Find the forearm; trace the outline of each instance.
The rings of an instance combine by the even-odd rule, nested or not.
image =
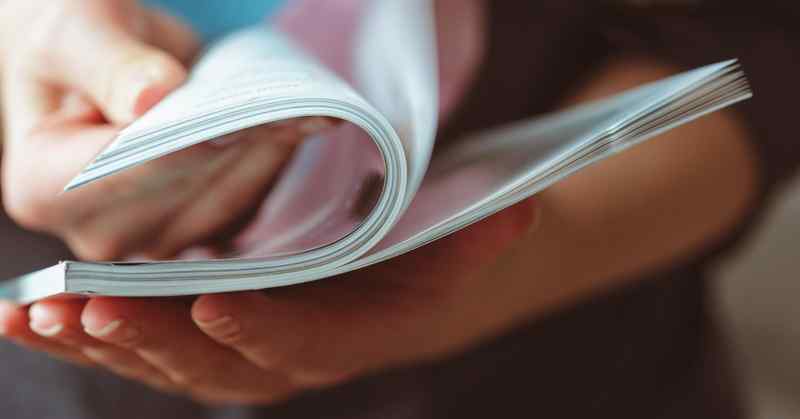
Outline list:
[[[664,134],[653,140],[591,167],[555,185],[538,197],[541,207],[539,228],[486,271],[479,273],[454,301],[453,315],[476,320],[455,333],[473,334],[482,331],[499,331],[535,316],[544,314],[651,271],[687,258],[724,237],[748,212],[755,198],[758,180],[755,159],[748,143],[748,131],[733,112],[720,112]],[[612,66],[576,96],[575,101],[587,100],[673,73],[672,69],[644,62],[636,62]],[[471,316],[463,307],[492,307],[478,316]]]

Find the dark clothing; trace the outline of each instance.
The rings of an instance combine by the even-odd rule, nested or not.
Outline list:
[[[713,259],[739,241],[764,205],[723,243],[699,252],[690,262],[661,270],[614,291],[540,319],[468,353],[433,365],[384,373],[339,388],[303,396],[282,406],[262,409],[206,409],[179,398],[167,397],[104,373],[77,369],[0,342],[0,411],[4,418],[123,418],[158,417],[185,418],[472,418],[500,417],[585,418],[735,418],[741,415],[733,374],[711,313],[706,272]],[[788,78],[799,73],[800,61],[793,59],[793,48],[800,46],[796,25],[800,7],[777,1],[663,1],[649,7],[626,6],[624,1],[582,2],[560,0],[530,1],[491,0],[491,44],[487,64],[466,101],[442,135],[448,137],[552,110],[562,98],[611,56],[641,54],[655,56],[689,68],[738,56],[750,78],[757,98],[737,108],[753,128],[754,147],[759,150],[764,176],[762,205],[777,182],[787,177],[800,161],[800,146],[794,137],[794,98],[800,96],[798,83]],[[4,220],[1,225],[4,262],[0,267],[1,278],[69,256],[57,242],[25,234]]]

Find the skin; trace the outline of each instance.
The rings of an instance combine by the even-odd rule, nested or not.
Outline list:
[[[660,267],[676,263],[721,240],[750,211],[757,192],[758,172],[746,129],[729,110],[711,115],[582,171],[539,195],[469,228],[400,258],[340,278],[302,286],[258,292],[199,296],[194,299],[137,299],[103,298],[41,301],[28,308],[0,302],[0,332],[13,342],[75,362],[100,367],[168,392],[180,392],[202,402],[267,404],[286,399],[308,389],[337,385],[374,371],[453,356],[524,322]],[[657,61],[629,57],[609,62],[571,96],[567,103],[587,101],[674,73],[677,69]]]
[[[259,204],[266,190],[297,144],[304,137],[330,125],[327,119],[298,120],[291,124],[261,127],[238,134],[235,141],[202,144],[67,194],[60,194],[62,188],[115,137],[119,130],[149,109],[186,79],[186,69],[199,47],[192,32],[172,17],[140,6],[136,1],[76,0],[3,2],[0,6],[0,65],[5,132],[2,181],[3,201],[9,216],[29,229],[47,232],[62,238],[80,258],[92,260],[113,260],[136,255],[157,259],[170,257],[188,246],[202,244]],[[157,234],[162,240],[150,239]]]

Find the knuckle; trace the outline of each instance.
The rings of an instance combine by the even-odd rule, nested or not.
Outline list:
[[[4,183],[2,192],[4,209],[10,218],[22,227],[33,230],[46,230],[50,223],[49,206],[34,197],[32,193],[32,188],[22,182],[18,182],[12,179]]]
[[[26,43],[25,47],[19,49],[28,60],[37,63],[46,63],[51,60],[51,57],[55,50],[53,47],[53,42],[58,39],[63,32],[70,21],[73,20],[79,6],[74,0],[60,0],[49,4],[45,13],[38,14],[29,22],[28,31],[29,36],[26,39]]]
[[[96,237],[83,232],[76,232],[74,231],[67,234],[66,240],[70,248],[77,257],[83,260],[106,261],[119,258],[123,253],[123,240],[117,236],[112,234],[104,235],[101,237]]]

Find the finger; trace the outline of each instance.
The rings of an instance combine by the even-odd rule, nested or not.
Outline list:
[[[3,156],[3,191],[5,209],[13,219],[24,226],[33,229],[46,229],[43,224],[62,224],[61,220],[68,214],[95,206],[84,203],[77,207],[73,205],[71,210],[65,211],[67,204],[73,204],[77,196],[60,195],[66,182],[88,162],[117,134],[113,127],[75,120],[77,121],[63,121],[62,125],[56,128],[47,127],[31,133],[25,140],[8,147]]]
[[[283,367],[297,384],[324,385],[383,365],[406,362],[410,353],[425,356],[438,351],[440,344],[426,334],[435,319],[429,309],[438,305],[445,285],[429,285],[438,282],[454,285],[451,276],[461,280],[479,270],[530,230],[536,216],[533,201],[527,201],[415,252],[340,279],[264,293],[258,292],[201,296],[194,304],[192,312],[195,323],[214,340],[235,349],[253,363],[267,369]]]
[[[40,23],[44,27],[27,63],[28,69],[43,80],[77,89],[91,97],[108,119],[118,124],[127,124],[180,84],[187,77],[184,67],[171,53],[146,43],[144,33],[136,33],[162,28],[161,22],[152,25],[150,16],[134,2],[129,0],[112,2],[91,0],[86,3],[78,2],[67,7]]]
[[[313,135],[335,126],[339,121],[331,118],[309,117],[289,120],[255,127],[230,134],[206,144],[217,153],[237,152],[237,156],[227,167],[215,171],[213,178],[198,184],[195,193],[177,213],[165,226],[157,243],[150,242],[152,247],[144,254],[153,259],[169,258],[191,245],[200,242],[213,240],[224,245],[223,240],[232,237],[250,221],[247,215],[255,213],[279,172],[290,158],[297,144],[307,136]]]
[[[167,391],[178,389],[171,382],[157,370],[133,352],[102,342],[90,336],[84,332],[81,322],[81,314],[86,304],[86,300],[80,299],[53,299],[37,302],[29,308],[30,329],[40,336],[81,353],[96,364],[104,367],[121,376],[146,383],[156,388]]]
[[[310,306],[308,311],[302,310],[299,304],[290,304],[270,298],[261,291],[200,296],[193,306],[192,313],[195,324],[212,339],[239,352],[249,361],[265,370],[280,370],[297,385],[304,387],[317,387],[343,381],[350,371],[350,364],[320,362],[323,355],[330,347],[324,339],[316,339],[317,312]],[[341,317],[334,316],[327,319],[333,328],[339,329]],[[297,326],[307,321],[311,329]]]
[[[30,132],[36,127],[39,132],[51,131],[58,135],[40,135],[39,138],[62,140],[59,126],[77,122],[95,124],[99,122],[92,106],[85,106],[82,100],[68,100],[76,97],[65,86],[79,89],[103,106],[104,113],[108,114],[110,103],[120,95],[113,92],[131,86],[129,81],[111,81],[111,75],[124,72],[137,63],[121,64],[110,68],[115,59],[122,61],[121,54],[136,54],[141,49],[142,65],[151,65],[164,71],[165,78],[153,80],[153,88],[144,89],[138,104],[131,108],[134,114],[140,114],[159,100],[182,80],[183,69],[174,65],[175,58],[161,56],[172,54],[182,60],[190,60],[197,49],[197,42],[190,30],[175,19],[161,13],[142,9],[130,1],[112,2],[88,0],[81,8],[68,16],[54,15],[49,17],[51,30],[41,30],[45,35],[37,42],[41,43],[43,52],[9,63],[3,74],[3,96],[5,124],[8,149],[12,151],[28,141]],[[115,135],[116,131],[102,142],[88,141],[78,145],[77,151],[86,150],[86,158],[77,158],[72,151],[75,144],[68,144],[66,153],[48,149],[44,154],[55,155],[60,161],[56,166],[40,165],[50,168],[63,168],[69,177],[80,171]],[[51,176],[54,181],[45,186],[56,186],[58,191],[46,190],[48,196],[55,196],[68,178]],[[61,100],[65,92],[68,103],[80,103],[84,113],[80,116]],[[137,40],[137,36],[149,38],[162,52]],[[31,161],[24,152],[14,153],[24,161]],[[47,128],[41,125],[46,116]],[[144,24],[129,24],[141,20]],[[41,79],[58,84],[43,83]],[[125,49],[130,43],[137,46]],[[65,161],[75,162],[68,166]],[[72,158],[64,160],[66,154]]]
[[[41,122],[43,116],[52,114],[59,109],[59,92],[51,87],[30,80],[27,70],[11,63],[0,74],[2,78],[2,110],[4,137],[4,149],[9,149],[20,142],[32,128]]]
[[[96,114],[71,112],[64,115],[53,115],[47,123],[30,132],[23,141],[18,142],[3,153],[3,183],[4,205],[14,220],[26,227],[37,230],[44,230],[64,236],[72,231],[53,231],[54,227],[74,229],[79,227],[81,219],[87,219],[102,209],[121,207],[127,211],[104,212],[111,216],[118,216],[119,220],[109,220],[92,239],[100,241],[110,238],[107,231],[118,231],[121,227],[130,226],[133,234],[136,224],[129,223],[130,214],[149,210],[158,214],[174,206],[187,194],[199,192],[200,181],[196,192],[172,187],[192,175],[193,180],[207,176],[220,160],[230,160],[225,153],[216,152],[208,147],[193,147],[85,187],[67,194],[61,194],[64,185],[117,134],[116,127],[96,124]]]
[[[468,274],[494,260],[523,238],[534,233],[541,221],[541,212],[539,202],[534,198],[529,198],[437,241],[415,252],[411,252],[389,262],[386,267],[391,267],[399,273],[394,276],[402,277],[404,281],[417,276],[434,276],[440,279],[447,277],[458,278]],[[358,274],[367,277],[372,274],[368,269]],[[384,272],[390,269],[382,269],[380,265],[373,268]]]
[[[134,351],[176,383],[196,393],[219,393],[238,400],[260,397],[267,401],[270,397],[280,397],[291,391],[284,377],[259,370],[236,353],[215,343],[201,332],[192,324],[187,306],[181,301],[158,299],[138,299],[98,298],[90,301],[83,313],[82,323],[89,334],[100,340]]]
[[[80,352],[74,349],[40,336],[32,331],[29,327],[30,322],[27,308],[18,306],[8,302],[0,301],[0,335],[21,346],[46,353],[54,357],[74,363],[87,366],[92,365],[92,361]]]
[[[234,148],[221,152],[199,147],[192,147],[182,151],[87,186],[80,190],[69,193],[68,201],[79,202],[87,197],[93,197],[92,205],[78,204],[78,210],[83,209],[80,219],[69,224],[69,230],[64,233],[70,246],[79,256],[93,260],[108,260],[157,247],[160,243],[175,240],[169,235],[174,233],[183,237],[193,234],[194,230],[167,232],[167,226],[185,210],[187,205],[206,195],[214,195],[213,180],[220,174],[235,166],[243,150]],[[158,240],[153,239],[153,231],[159,231]],[[62,196],[61,206],[68,205]],[[77,208],[64,208],[74,212]]]
[[[222,141],[211,143],[220,149],[239,148],[238,158],[230,166],[221,171],[207,184],[198,193],[180,212],[180,216],[173,218],[163,231],[162,237],[157,246],[148,252],[148,256],[155,259],[169,257],[190,245],[217,235],[229,225],[237,222],[240,216],[254,210],[261,202],[279,171],[288,160],[300,135],[298,131],[290,127],[280,128],[273,128],[262,126],[238,132],[230,135]]]
[[[102,343],[85,335],[80,327],[80,315],[86,302],[82,299],[50,299],[33,304],[28,310],[29,326],[32,331],[43,337],[62,344],[66,346],[70,346],[79,351],[85,346],[96,346]]]
[[[184,66],[189,67],[197,55],[200,49],[200,43],[197,37],[190,27],[178,19],[173,16],[161,11],[148,8],[144,8],[144,12],[146,16],[147,27],[144,34],[145,40],[149,43],[170,53],[181,62]]]

